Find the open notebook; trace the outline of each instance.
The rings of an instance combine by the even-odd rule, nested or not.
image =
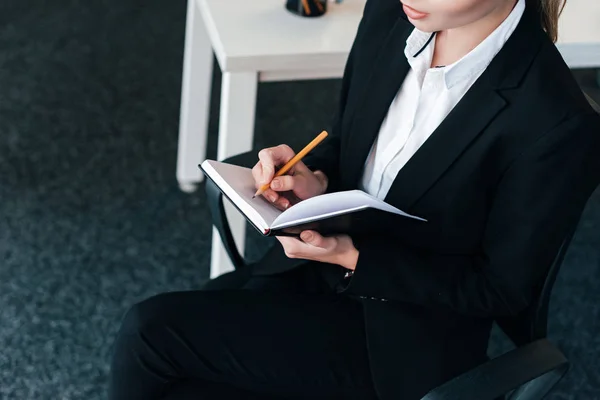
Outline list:
[[[205,175],[216,184],[221,191],[259,232],[266,236],[273,235],[295,235],[304,229],[315,229],[323,234],[344,233],[350,233],[354,230],[360,230],[368,225],[363,222],[379,218],[390,218],[390,214],[425,221],[424,219],[410,215],[360,190],[344,191],[324,194],[304,200],[283,211],[276,208],[262,196],[252,198],[256,191],[251,169],[211,160],[206,160],[199,166]]]

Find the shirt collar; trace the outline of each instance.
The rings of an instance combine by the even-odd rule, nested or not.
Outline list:
[[[510,14],[484,41],[459,60],[452,64],[440,69],[443,74],[446,87],[449,89],[462,81],[480,73],[488,66],[515,30],[525,10],[525,0],[519,0]],[[422,83],[425,75],[430,68],[435,42],[435,33],[424,32],[415,28],[407,40],[405,51],[405,55],[411,67],[417,74],[418,80]]]

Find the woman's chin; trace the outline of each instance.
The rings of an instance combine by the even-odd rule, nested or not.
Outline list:
[[[425,19],[419,20],[413,20],[409,18],[409,20],[418,30],[423,32],[432,33],[438,31],[433,25],[433,24]]]

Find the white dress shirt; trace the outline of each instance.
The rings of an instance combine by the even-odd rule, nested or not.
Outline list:
[[[397,95],[391,104],[366,161],[360,188],[368,193],[381,199],[385,198],[397,174],[458,103],[472,85],[481,75],[514,31],[525,11],[525,0],[519,0],[507,19],[473,50],[453,64],[438,68],[431,68],[435,42],[432,33],[425,33],[415,28],[409,37],[404,52],[411,67]]]

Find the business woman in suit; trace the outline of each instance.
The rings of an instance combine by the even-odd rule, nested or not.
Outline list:
[[[281,237],[265,263],[217,278],[204,290],[162,294],[135,305],[126,316],[117,339],[111,374],[111,399],[314,398],[383,399],[419,399],[431,389],[486,360],[486,350],[493,319],[518,314],[530,305],[567,231],[576,223],[589,196],[600,182],[600,118],[592,110],[553,43],[562,1],[550,0],[368,0],[347,64],[333,134],[287,176],[275,179],[264,196],[282,209],[291,205],[287,192],[300,200],[329,191],[360,188],[409,213],[425,218],[427,222],[398,218],[374,221],[380,234],[324,237],[315,231],[303,231],[301,238]],[[294,156],[290,147],[280,146],[262,150],[253,171],[257,187],[273,178],[274,169]]]

